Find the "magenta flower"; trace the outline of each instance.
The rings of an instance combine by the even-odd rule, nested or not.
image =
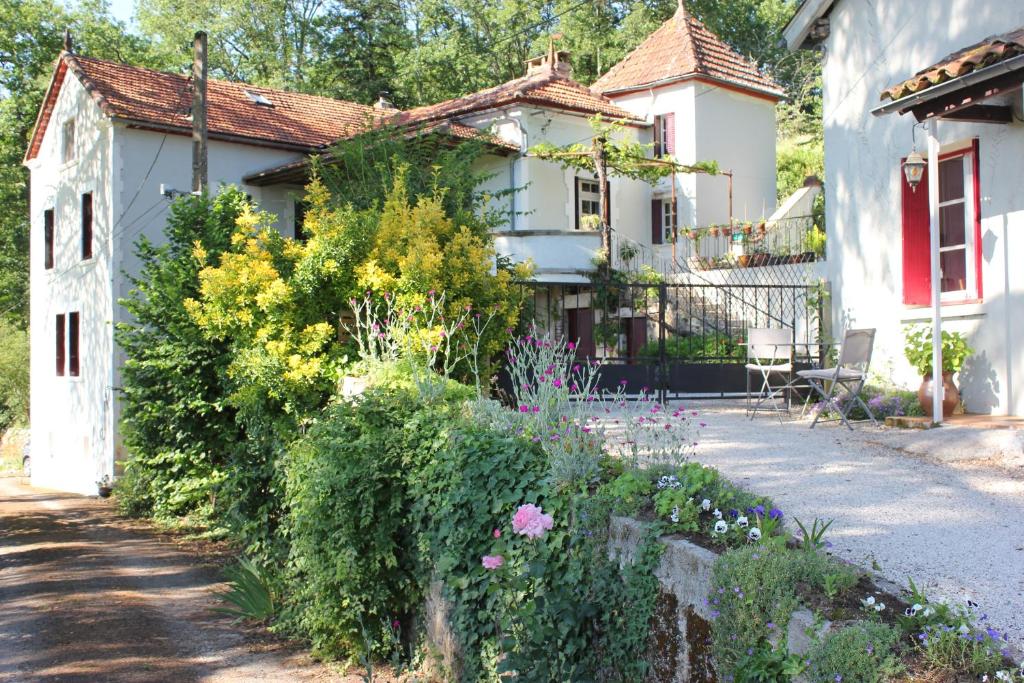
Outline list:
[[[570,351],[574,351],[577,345],[573,342],[569,342],[567,345],[568,350]]]
[[[561,379],[557,378],[555,379],[554,379],[552,383],[555,388],[562,388],[563,384]]]
[[[553,527],[553,519],[551,515],[544,514],[541,507],[530,504],[524,504],[518,508],[513,518],[512,526],[514,532],[532,539],[542,537],[545,532]]]
[[[521,405],[519,408],[519,412],[524,413],[528,413],[530,408],[526,405]]]
[[[504,559],[502,555],[486,555],[482,557],[482,566],[488,570],[495,570],[501,567],[504,563]]]
[[[501,537],[501,532],[499,528],[495,528],[493,532],[493,536],[496,540],[497,539]]]

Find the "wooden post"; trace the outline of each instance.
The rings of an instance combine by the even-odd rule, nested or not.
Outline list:
[[[207,85],[208,70],[207,53],[207,33],[198,30],[194,37],[193,70],[192,135],[193,141],[192,164],[192,192],[198,194],[206,193],[208,184],[208,170]]]
[[[929,201],[931,293],[933,312],[932,338],[933,342],[932,365],[932,388],[933,392],[932,417],[934,423],[941,423],[943,418],[942,407],[944,396],[944,387],[942,371],[941,310],[940,228],[939,213],[939,157],[940,145],[937,135],[937,117],[928,121],[928,183]]]
[[[605,139],[595,136],[592,147],[599,191],[600,213],[602,236],[602,247],[606,250],[608,266],[610,270],[612,263],[610,225],[610,209],[607,180],[607,158],[604,146]]]

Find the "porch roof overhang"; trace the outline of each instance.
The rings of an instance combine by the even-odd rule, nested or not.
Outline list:
[[[879,116],[894,113],[905,114],[911,112],[919,122],[935,118],[986,123],[1009,123],[1013,120],[1011,107],[1004,105],[983,104],[987,100],[1018,90],[1024,85],[1024,53],[937,84],[929,86],[900,98],[886,102],[871,110],[872,115]]]

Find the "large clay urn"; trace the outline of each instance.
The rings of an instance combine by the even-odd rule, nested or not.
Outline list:
[[[943,417],[950,417],[953,413],[960,401],[960,395],[956,386],[953,382],[951,371],[942,373],[944,392],[942,406]],[[917,393],[920,405],[925,415],[932,415],[933,380],[932,375],[928,374],[923,379]]]

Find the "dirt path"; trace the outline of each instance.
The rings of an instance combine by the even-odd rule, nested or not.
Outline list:
[[[210,612],[213,591],[220,588],[220,570],[211,559],[187,552],[170,541],[116,517],[108,502],[30,488],[13,478],[0,478],[0,681],[177,681],[355,681],[359,678],[335,675],[303,655],[254,631],[249,632]]]

